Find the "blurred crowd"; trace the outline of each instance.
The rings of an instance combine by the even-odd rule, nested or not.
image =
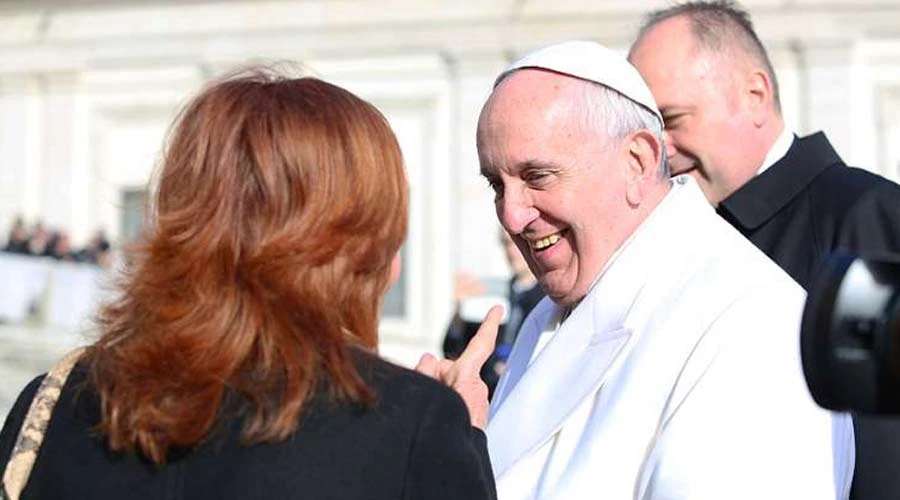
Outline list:
[[[81,248],[73,247],[68,231],[64,230],[46,227],[42,221],[35,222],[29,230],[26,226],[24,219],[20,216],[15,218],[2,251],[15,254],[42,257],[48,257],[61,261],[93,264],[103,267],[109,267],[111,245],[103,229],[98,229],[91,237],[87,244]]]

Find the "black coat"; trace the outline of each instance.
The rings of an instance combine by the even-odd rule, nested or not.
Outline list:
[[[833,251],[845,251],[865,256],[877,256],[888,253],[900,254],[900,186],[875,174],[845,165],[822,132],[794,141],[786,156],[720,203],[718,212],[808,290],[825,258]],[[900,493],[900,475],[896,472],[900,462],[900,419],[853,417],[856,439],[856,466],[851,497],[857,499],[896,499]]]
[[[298,431],[283,442],[246,447],[239,444],[240,421],[230,419],[204,443],[192,451],[173,455],[170,462],[159,470],[134,455],[113,454],[91,430],[99,418],[97,398],[91,391],[74,389],[85,377],[85,372],[76,366],[55,410],[23,499],[292,499],[495,499],[496,495],[483,432],[470,426],[468,413],[460,397],[450,389],[426,377],[369,355],[360,355],[358,365],[365,380],[375,391],[379,400],[374,409],[365,411],[327,402],[323,397],[317,397],[307,406]],[[21,422],[39,382],[37,378],[21,393],[0,434],[0,464],[6,464]]]

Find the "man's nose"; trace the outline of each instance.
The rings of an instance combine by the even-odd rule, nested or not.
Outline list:
[[[528,225],[532,221],[536,219],[538,215],[538,211],[534,206],[529,196],[525,193],[507,190],[504,197],[497,201],[497,213],[501,223],[510,234],[517,234],[522,232]]]

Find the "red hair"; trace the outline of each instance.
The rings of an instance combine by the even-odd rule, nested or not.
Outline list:
[[[188,104],[177,119],[162,161],[154,208],[154,219],[143,244],[136,248],[131,268],[122,276],[120,297],[98,314],[102,337],[88,350],[89,381],[99,394],[103,416],[98,427],[115,451],[139,451],[156,463],[164,463],[168,449],[194,445],[208,435],[222,413],[224,395],[237,392],[243,402],[243,436],[247,443],[283,440],[296,430],[305,401],[326,381],[331,397],[354,403],[370,403],[373,396],[358,374],[349,351],[353,344],[375,349],[381,303],[388,284],[391,262],[406,235],[408,192],[399,146],[385,118],[376,108],[346,90],[314,78],[289,79],[261,70],[215,82]]]

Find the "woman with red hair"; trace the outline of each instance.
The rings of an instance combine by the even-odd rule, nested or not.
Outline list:
[[[382,298],[399,269],[398,253],[407,229],[408,188],[398,144],[384,117],[372,106],[344,89],[314,78],[293,79],[258,70],[215,82],[192,101],[179,116],[166,148],[155,192],[152,224],[121,280],[120,295],[99,313],[100,338],[84,352],[62,389],[22,498],[156,499],[161,498],[462,499],[495,498],[484,433],[471,426],[464,403],[452,390],[424,376],[383,361],[375,353]],[[7,464],[25,414],[39,384],[39,377],[22,392],[0,433],[0,464]]]

